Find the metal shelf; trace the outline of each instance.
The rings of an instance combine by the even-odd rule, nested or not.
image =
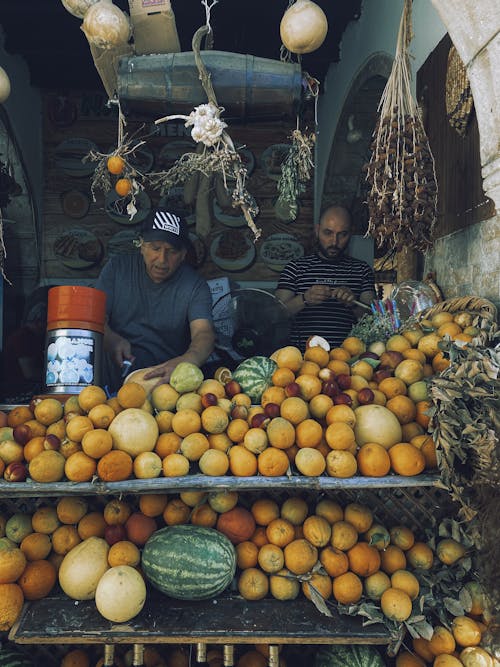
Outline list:
[[[79,483],[65,481],[53,483],[25,482],[10,482],[0,481],[0,503],[3,496],[9,499],[27,497],[51,497],[63,495],[109,495],[163,493],[172,494],[192,489],[212,491],[234,490],[239,491],[281,490],[296,491],[314,491],[318,492],[344,489],[349,490],[430,487],[444,488],[437,473],[431,473],[410,477],[404,477],[393,475],[377,478],[357,476],[345,479],[322,476],[318,477],[293,476],[287,477],[265,477],[261,476],[243,477],[220,476],[214,477],[200,474],[169,478],[135,479],[117,482],[105,482],[98,480],[93,482]]]

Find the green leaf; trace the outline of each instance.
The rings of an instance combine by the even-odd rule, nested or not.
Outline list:
[[[465,612],[464,608],[458,600],[448,597],[443,598],[443,603],[445,607],[450,614],[454,616],[463,616]]]
[[[421,621],[414,624],[413,627],[419,634],[419,636],[425,639],[429,640],[432,638],[434,630],[433,626],[427,621]]]

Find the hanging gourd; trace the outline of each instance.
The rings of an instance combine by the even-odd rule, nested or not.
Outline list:
[[[328,29],[328,24],[326,16],[322,9],[315,3],[310,0],[298,0],[287,9],[282,18],[280,25],[280,35],[284,46],[292,53],[301,54],[309,53],[319,48],[325,39]]]
[[[82,29],[88,39],[89,43],[102,49],[111,49],[127,43],[131,35],[131,31],[130,22],[126,14],[109,0],[100,0],[86,10],[82,25]]]
[[[6,101],[9,96],[11,91],[11,87],[10,80],[7,74],[4,69],[0,66],[0,104]]]
[[[99,0],[61,0],[63,5],[68,12],[74,16],[78,18],[83,19],[87,11],[91,5],[95,4]]]

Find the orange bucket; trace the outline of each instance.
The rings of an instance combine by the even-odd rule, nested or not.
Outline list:
[[[61,286],[49,289],[46,346],[45,385],[47,392],[59,394],[79,393],[83,387],[93,384],[100,385],[106,295],[103,291],[89,287],[73,286]]]

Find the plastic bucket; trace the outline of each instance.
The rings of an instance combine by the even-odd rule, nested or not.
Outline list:
[[[48,296],[48,315],[46,341],[45,386],[47,392],[65,394],[79,393],[83,387],[93,384],[101,385],[102,353],[106,294],[94,288],[75,286],[63,286],[50,289]]]
[[[210,73],[218,104],[224,107],[224,118],[233,117],[243,119],[274,119],[286,117],[295,117],[301,100],[302,86],[302,72],[299,64],[235,53],[219,51],[202,51],[201,58]],[[186,52],[123,57],[118,62],[118,95],[124,111],[135,111],[148,114],[189,114],[195,106],[207,102],[206,94],[202,87],[193,51]]]

